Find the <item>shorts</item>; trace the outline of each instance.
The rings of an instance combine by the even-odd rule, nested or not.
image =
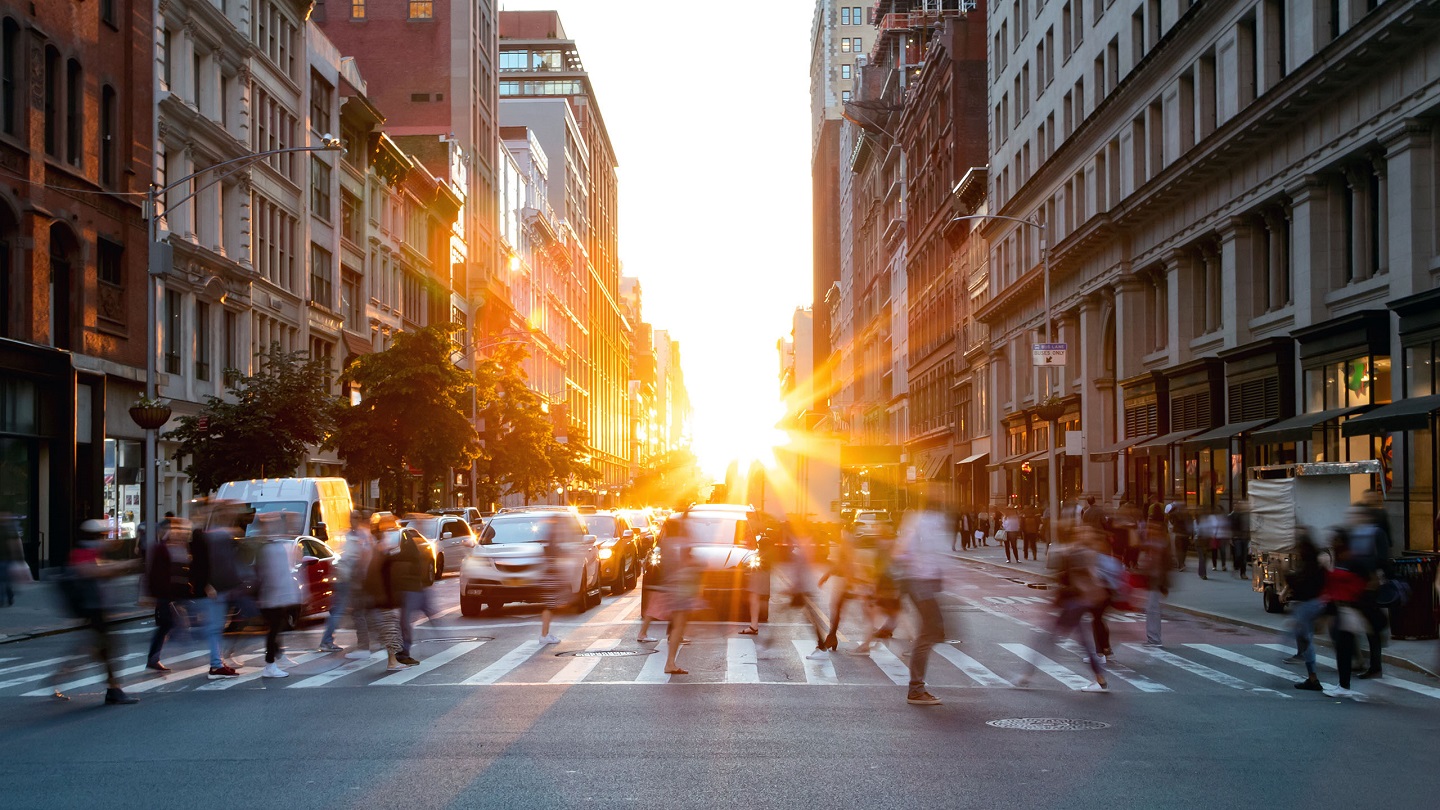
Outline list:
[[[751,593],[767,597],[771,594],[771,571],[764,569],[756,569],[749,572],[747,579],[747,588]]]

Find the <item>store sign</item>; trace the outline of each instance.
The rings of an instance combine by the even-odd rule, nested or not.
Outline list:
[[[1033,364],[1038,365],[1065,365],[1068,343],[1034,343],[1032,347]]]

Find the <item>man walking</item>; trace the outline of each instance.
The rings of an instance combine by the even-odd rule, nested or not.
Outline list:
[[[235,545],[237,505],[229,502],[211,504],[207,517],[203,512],[200,519],[208,524],[209,528],[198,528],[192,533],[190,583],[196,606],[203,614],[210,655],[208,680],[236,678],[239,672],[224,662],[221,650],[221,642],[229,610],[231,593],[241,586]]]
[[[904,588],[918,612],[919,626],[909,658],[910,677],[907,703],[915,705],[938,705],[942,701],[925,689],[925,677],[931,648],[946,639],[943,616],[937,600],[943,586],[942,562],[952,521],[943,512],[940,490],[934,488],[922,495],[919,510],[907,512],[902,521],[896,544],[896,562],[903,575]]]

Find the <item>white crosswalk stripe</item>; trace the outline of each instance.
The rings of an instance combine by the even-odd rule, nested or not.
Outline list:
[[[1155,682],[1142,675],[1125,665],[1114,660],[1113,656],[1105,662],[1106,672],[1144,692],[1153,693],[1160,693],[1173,691],[1164,685]],[[1066,650],[1083,658],[1086,654],[1081,646],[1072,640],[1067,639],[1059,645]]]
[[[1007,687],[1011,684],[971,657],[957,649],[948,643],[942,643],[935,646],[931,652],[950,662],[981,686],[990,687]]]
[[[1090,684],[1090,680],[1077,674],[1031,648],[1024,645],[1012,644],[1002,644],[1003,647],[1071,690],[1079,690]]]
[[[251,682],[261,678],[261,669],[264,665],[264,654],[247,657],[246,664],[252,666],[257,666],[252,671],[241,674],[236,678],[208,681],[196,687],[196,691],[219,691],[231,689],[237,686]],[[295,656],[294,660],[297,666],[332,654],[317,651]]]
[[[518,647],[512,650],[497,661],[468,678],[460,681],[458,685],[479,685],[496,683],[520,665],[531,658],[542,646],[538,639],[531,639],[524,642]]]
[[[1206,679],[1234,689],[1278,695],[1284,698],[1291,696],[1277,691],[1255,685],[1193,661],[1158,648],[1149,648],[1134,644],[1125,644],[1126,647],[1148,655],[1154,659],[1171,665]]]
[[[599,664],[603,660],[599,657],[578,657],[573,657],[566,665],[548,681],[553,684],[574,684],[583,683]],[[598,639],[590,644],[585,651],[590,652],[612,649],[619,643],[619,639]]]
[[[1433,687],[1411,682],[1401,678],[1391,677],[1387,677],[1368,682],[1395,688],[1399,688],[1432,698],[1440,699],[1440,688]],[[1317,654],[1317,665],[1328,670],[1337,670],[1337,665],[1323,654]],[[1258,646],[1287,654],[1291,653],[1291,649],[1279,644],[1262,644]],[[1299,677],[1304,673],[1292,673],[1292,677]]]
[[[404,684],[428,672],[433,672],[439,667],[470,652],[487,642],[482,641],[459,642],[450,647],[421,659],[421,664],[398,672],[392,673],[373,682],[371,686],[383,686]]]
[[[759,683],[757,651],[753,638],[729,638],[726,645],[726,683]]]
[[[373,652],[368,659],[351,660],[326,672],[310,676],[296,682],[287,684],[287,688],[314,688],[324,686],[334,681],[368,668],[386,662],[389,656],[384,649]]]
[[[908,686],[910,678],[908,665],[902,661],[887,647],[882,644],[876,643],[870,648],[869,657],[894,684]]]
[[[828,656],[814,660],[805,657],[813,650],[813,642],[806,639],[795,639],[793,644],[800,656],[803,663],[807,684],[833,685],[838,683],[833,661]]]
[[[80,688],[105,682],[107,678],[106,673],[102,672],[98,674],[85,677],[57,685],[55,690],[44,688],[24,693],[24,697],[33,697],[50,696],[55,691],[65,692]],[[147,671],[147,665],[142,664],[119,670],[116,674],[119,679]],[[203,655],[208,655],[208,651],[204,649],[170,657],[172,662],[177,662],[194,658]]]
[[[672,676],[665,672],[665,664],[668,653],[668,641],[662,638],[656,646],[654,653],[647,655],[639,673],[633,683],[668,683]]]
[[[38,669],[42,671],[32,675],[15,678],[0,682],[0,689],[40,679],[50,674],[50,668],[82,657],[78,655],[74,656],[64,656],[10,667],[0,670],[0,674],[6,674]],[[140,654],[132,654],[132,657]]]

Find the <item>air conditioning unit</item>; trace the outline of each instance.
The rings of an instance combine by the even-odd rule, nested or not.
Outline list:
[[[977,0],[960,0],[959,6],[960,12],[969,12],[977,10],[978,6]]]

